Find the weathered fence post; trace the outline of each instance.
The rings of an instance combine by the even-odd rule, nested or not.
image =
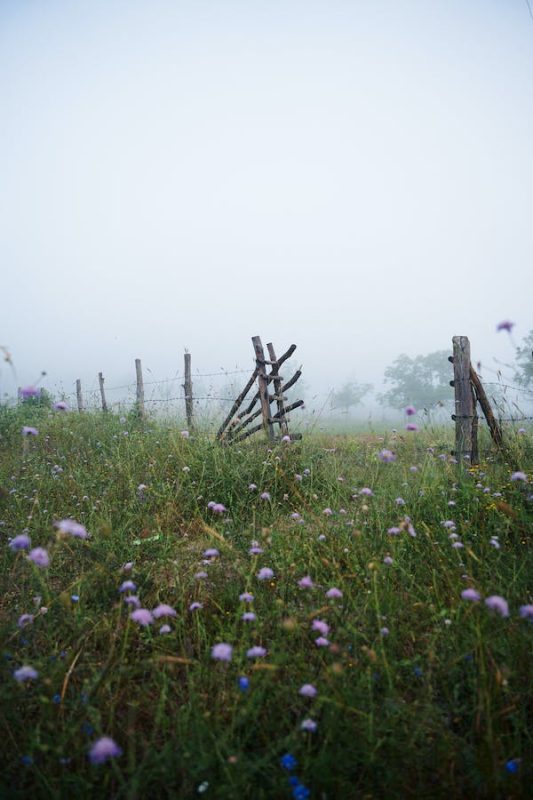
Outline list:
[[[502,430],[495,417],[480,379],[473,367],[471,366],[470,370],[470,375],[477,399],[480,404],[488,425],[493,440],[498,447],[502,448],[503,442]]]
[[[104,389],[104,378],[102,372],[99,372],[98,375],[100,391],[101,396],[102,408],[103,412],[107,412],[108,410]]]
[[[142,372],[141,363],[141,359],[135,359],[136,373],[136,399],[137,409],[139,416],[143,417],[145,416],[144,395],[144,389]]]
[[[268,392],[268,377],[265,370],[266,370],[265,356],[261,340],[259,336],[252,337],[256,359],[256,363],[258,374],[259,396],[263,420],[263,426],[270,442],[274,441],[274,432],[270,414],[270,404]]]
[[[452,340],[453,344],[453,362],[454,378],[452,382],[455,394],[455,414],[451,416],[455,423],[455,456],[460,463],[466,457],[471,460],[473,447],[472,432],[472,425],[474,414],[474,401],[470,378],[470,344],[468,338],[464,336],[454,336]]]
[[[76,383],[76,391],[78,411],[81,413],[83,410],[83,402],[81,384],[81,380],[77,378]]]
[[[192,430],[194,424],[193,417],[193,392],[191,372],[191,354],[185,351],[184,358],[184,382],[183,386],[185,397],[185,406],[188,430]]]
[[[288,427],[285,408],[282,383],[279,373],[279,365],[276,358],[274,347],[272,343],[267,343],[267,347],[271,363],[271,375],[273,378],[274,392],[274,396],[277,404],[279,420],[281,435],[284,436],[288,435]]]

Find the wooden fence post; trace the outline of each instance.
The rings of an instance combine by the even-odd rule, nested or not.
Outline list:
[[[274,433],[273,426],[270,415],[270,405],[268,393],[268,377],[265,371],[266,369],[265,356],[261,340],[259,336],[252,337],[256,360],[256,364],[258,372],[259,398],[260,400],[263,419],[263,426],[268,438],[271,443],[274,439]]]
[[[145,416],[144,396],[143,375],[142,377],[141,359],[135,359],[136,373],[136,398],[137,408],[140,418]]]
[[[83,402],[81,386],[81,380],[77,378],[76,383],[76,391],[78,411],[81,413],[83,410]]]
[[[185,406],[187,422],[187,426],[189,430],[192,430],[194,425],[193,416],[193,392],[191,372],[191,354],[185,351],[184,358],[184,383],[183,387],[185,396]]]
[[[274,347],[272,343],[267,343],[267,347],[271,363],[271,375],[273,376],[274,394],[276,400],[278,411],[279,420],[281,435],[284,436],[288,435],[288,427],[284,402],[282,383],[281,379],[279,376],[279,365],[276,359]]]
[[[454,378],[452,382],[455,394],[455,412],[452,416],[455,422],[455,456],[460,463],[466,457],[471,460],[473,447],[472,432],[472,426],[474,415],[474,401],[470,378],[470,344],[468,338],[464,336],[454,336],[452,340],[453,344],[453,362]]]
[[[107,412],[108,410],[104,389],[104,378],[102,372],[99,372],[98,375],[100,391],[101,396],[102,408],[103,412]]]

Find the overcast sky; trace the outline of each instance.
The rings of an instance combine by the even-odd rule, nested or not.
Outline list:
[[[514,320],[516,342],[533,327],[533,22],[525,0],[241,0],[23,0],[0,0],[0,181],[1,345],[10,347],[22,385],[33,382],[42,368],[49,373],[44,385],[70,387],[77,376],[91,384],[100,369],[111,383],[133,377],[135,356],[158,377],[172,376],[182,365],[184,347],[192,351],[194,368],[203,372],[252,365],[251,335],[258,334],[281,350],[295,341],[308,383],[323,389],[353,378],[378,383],[385,367],[402,351],[414,356],[450,346],[452,334],[469,335],[475,357],[488,362],[513,355],[508,335],[494,330],[500,320]],[[14,383],[4,364],[0,391],[11,391]]]

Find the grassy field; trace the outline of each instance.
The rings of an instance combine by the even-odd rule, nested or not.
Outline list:
[[[480,467],[460,469],[450,457],[453,429],[350,436],[316,434],[269,450],[263,441],[225,449],[200,433],[186,439],[177,428],[109,416],[54,412],[26,401],[14,409],[0,408],[1,678],[0,734],[2,738],[0,798],[318,798],[518,798],[530,796],[533,778],[531,656],[533,650],[532,491],[533,434],[508,432],[509,452],[504,460],[483,441]],[[38,428],[38,435],[21,435],[22,425]]]

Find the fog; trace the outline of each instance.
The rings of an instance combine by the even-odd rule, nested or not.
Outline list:
[[[380,385],[384,370],[402,351],[412,356],[450,347],[453,334],[469,335],[474,358],[494,369],[532,327],[533,204],[533,20],[523,0],[454,0],[202,1],[26,2],[3,0],[0,5],[0,249],[2,306],[0,341],[11,352],[17,373],[2,363],[0,394],[11,394],[46,371],[41,386],[72,392],[76,377],[92,389],[101,370],[110,386],[134,381],[134,358],[141,358],[148,378],[170,378],[182,369],[184,348],[192,353],[194,371],[202,373],[252,368],[251,336],[257,334],[282,352],[294,341],[307,384],[322,395],[351,379]],[[504,319],[515,321],[514,340],[495,326]]]

